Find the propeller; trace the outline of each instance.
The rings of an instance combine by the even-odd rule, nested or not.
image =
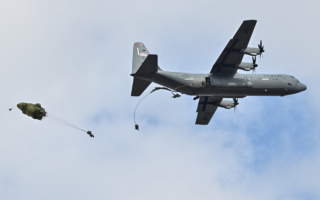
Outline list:
[[[238,105],[239,105],[238,100],[237,98],[233,98],[234,104],[234,113],[236,109],[237,104]]]
[[[259,66],[256,64],[256,56],[254,57],[252,57],[253,66],[253,70],[252,73],[254,73],[255,72],[255,68]]]
[[[260,44],[258,44],[259,49],[260,53],[260,59],[262,54],[265,50],[264,49],[264,46],[262,46],[262,40],[260,40]]]

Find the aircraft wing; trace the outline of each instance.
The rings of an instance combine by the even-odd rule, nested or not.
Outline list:
[[[247,20],[242,23],[240,27],[234,36],[228,43],[213,66],[210,72],[211,73],[236,73],[237,69],[232,67],[236,64],[238,64],[242,61],[244,54],[239,52],[243,49],[247,48],[249,42],[257,21],[255,20]]]
[[[195,125],[196,124],[203,125],[207,125],[210,121],[212,117],[216,111],[218,107],[214,104],[219,103],[222,101],[222,98],[216,98],[207,96],[203,96],[201,97],[200,97],[197,109],[198,114],[197,117]]]

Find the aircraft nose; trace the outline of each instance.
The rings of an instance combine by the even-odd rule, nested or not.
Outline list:
[[[303,91],[307,89],[307,86],[306,85],[301,83],[300,86],[301,91]]]

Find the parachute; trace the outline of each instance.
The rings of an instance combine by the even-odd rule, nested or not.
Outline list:
[[[87,133],[90,137],[94,138],[94,136],[91,131],[87,131],[80,128],[74,125],[48,113],[45,109],[41,107],[41,104],[37,103],[36,104],[28,103],[20,102],[22,103],[17,104],[17,106],[22,112],[24,114],[34,119],[41,120],[45,117],[49,117],[63,124],[79,130]],[[10,111],[14,108],[10,108],[9,111]]]
[[[37,103],[36,104],[28,103],[20,102],[22,103],[17,104],[17,106],[23,113],[24,114],[28,116],[33,118],[34,119],[42,120],[42,118],[46,116],[47,113],[44,108],[41,107],[41,104]]]

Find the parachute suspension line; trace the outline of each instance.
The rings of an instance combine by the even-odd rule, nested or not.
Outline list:
[[[155,87],[155,89],[154,89],[148,94],[141,99],[136,106],[134,112],[134,117],[135,129],[139,131],[139,125],[136,123],[135,116],[137,108],[142,101],[148,96],[152,93],[159,90],[162,90],[160,89],[169,91],[173,94],[172,98],[178,98],[182,96],[177,93],[174,93],[174,91],[168,88],[164,87]]]
[[[94,136],[91,131],[87,131],[76,126],[66,121],[51,114],[47,113],[47,115],[45,116],[52,118],[52,119],[65,125],[79,130],[87,133],[90,137],[94,138]]]
[[[150,91],[150,93],[143,97],[138,103],[135,108],[134,113],[134,119],[135,129],[139,131],[139,125],[136,123],[135,118],[136,111],[138,106],[143,100],[144,99],[149,95],[152,93]]]
[[[79,130],[84,132],[88,132],[87,131],[80,128],[66,121],[51,114],[47,113],[47,116],[63,124],[68,126]]]

